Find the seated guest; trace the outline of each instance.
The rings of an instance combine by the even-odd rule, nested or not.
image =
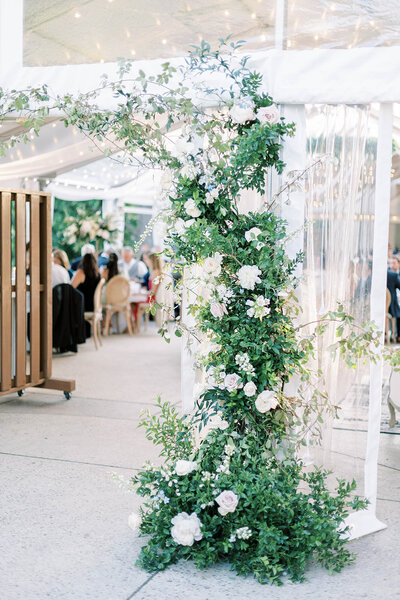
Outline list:
[[[52,270],[52,285],[53,289],[56,285],[63,283],[68,284],[70,283],[70,276],[67,270],[62,266],[53,262],[52,262],[51,266]]]
[[[115,255],[115,250],[108,244],[98,256],[98,264],[99,268],[103,267],[107,267],[106,266],[109,260],[111,254],[114,253]]]
[[[78,257],[73,260],[72,261],[70,266],[72,271],[76,271],[80,266],[81,260],[82,262],[82,257],[86,254],[95,254],[95,247],[91,244],[84,244],[81,249],[81,257]]]
[[[70,278],[72,278],[73,274],[72,270],[71,269],[69,260],[66,252],[60,249],[55,248],[57,249],[54,249],[52,254],[53,262],[54,264],[59,265],[68,271]]]
[[[146,252],[142,255],[142,259],[147,268],[148,269],[146,274],[143,278],[143,287],[147,288],[149,291],[150,287],[150,268],[151,262],[150,258],[151,252]]]
[[[111,252],[107,263],[105,267],[102,272],[102,277],[107,281],[109,281],[114,276],[119,274],[118,261],[118,257],[116,253],[112,252]]]
[[[96,259],[93,253],[89,253],[84,255],[82,259],[80,267],[77,270],[71,282],[71,285],[82,293],[84,297],[84,311],[94,311],[94,292],[100,280],[100,275]],[[87,337],[90,337],[90,324],[86,323],[86,333]]]
[[[135,259],[132,247],[124,247],[122,250],[122,257],[119,263],[120,269],[123,274],[130,279],[142,283],[143,279],[147,272],[147,268],[143,261]]]
[[[387,272],[387,287],[390,293],[391,297],[391,302],[389,308],[389,312],[392,316],[396,318],[397,324],[397,337],[396,341],[400,343],[400,307],[397,295],[397,289],[400,289],[400,277],[398,273],[394,270],[392,270],[394,266],[391,261],[390,267]],[[395,332],[392,332],[393,338],[395,338]]]

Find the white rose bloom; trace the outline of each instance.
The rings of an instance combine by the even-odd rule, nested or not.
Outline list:
[[[224,381],[224,385],[226,389],[230,392],[234,391],[240,387],[240,376],[236,374],[227,374],[225,377]]]
[[[256,115],[258,120],[263,124],[268,124],[272,125],[278,123],[280,119],[280,114],[278,109],[275,104],[267,107],[261,107],[257,110]]]
[[[210,311],[213,317],[221,319],[228,312],[225,304],[217,302],[213,302],[210,306]]]
[[[255,402],[255,406],[260,413],[265,413],[271,410],[276,408],[278,405],[278,399],[275,392],[269,390],[265,390],[259,394]]]
[[[141,522],[141,520],[140,516],[136,513],[131,513],[129,516],[128,520],[128,524],[130,528],[134,531],[138,530],[140,526]]]
[[[200,210],[192,197],[185,202],[184,207],[187,214],[192,217],[195,218],[199,217],[201,215],[201,211]]]
[[[193,461],[189,461],[181,459],[176,462],[175,469],[175,473],[179,476],[183,476],[189,474],[193,471],[197,469],[197,462]]]
[[[188,546],[192,546],[194,542],[202,539],[201,528],[202,524],[196,513],[189,514],[185,512],[181,512],[170,521],[174,525],[171,529],[171,535],[175,542],[181,545]]]
[[[185,222],[185,228],[187,229],[192,226],[195,222],[195,219],[191,218],[193,219],[190,219],[186,221]]]
[[[208,274],[216,277],[220,275],[221,271],[221,266],[223,258],[219,252],[214,255],[206,258],[203,263],[203,270]]]
[[[257,240],[259,235],[263,233],[262,232],[259,228],[255,227],[254,227],[249,230],[245,232],[245,239],[249,242]]]
[[[238,496],[232,491],[228,490],[224,490],[217,496],[215,500],[219,506],[218,511],[224,517],[226,514],[235,512],[238,502]]]
[[[257,390],[257,388],[253,381],[251,381],[245,384],[243,391],[247,397],[251,397],[254,396]]]
[[[247,289],[254,290],[255,284],[257,283],[261,283],[261,280],[259,276],[263,272],[255,265],[246,265],[240,268],[237,274],[239,279],[239,283],[242,288]]]
[[[244,124],[245,122],[254,120],[256,117],[254,110],[254,104],[252,103],[247,104],[239,103],[233,106],[230,110],[229,114],[231,119],[235,123],[240,124]]]

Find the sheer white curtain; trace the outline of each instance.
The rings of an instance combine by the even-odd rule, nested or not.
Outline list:
[[[342,302],[345,308],[355,319],[356,325],[370,319],[370,297],[372,274],[376,158],[377,154],[376,122],[369,106],[323,105],[307,105],[306,112],[308,159],[310,163],[320,155],[330,155],[330,159],[308,173],[305,194],[306,225],[304,242],[305,256],[302,290],[303,317],[305,322],[317,321],[327,311],[336,309],[338,302]],[[317,362],[325,377],[327,390],[331,400],[339,409],[339,419],[325,424],[322,449],[313,451],[314,461],[334,469],[338,476],[355,477],[363,483],[368,427],[369,393],[370,372],[368,366],[358,364],[354,370],[349,370],[340,359],[333,362],[329,346],[336,342],[335,329],[330,327],[318,347]]]

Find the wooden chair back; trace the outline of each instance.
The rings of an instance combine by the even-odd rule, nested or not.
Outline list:
[[[101,313],[102,311],[102,291],[106,281],[103,277],[98,284],[95,290],[94,295],[94,313]]]
[[[107,284],[105,290],[106,301],[107,305],[116,306],[123,306],[127,304],[129,300],[130,292],[130,284],[128,279],[122,275],[115,275]]]

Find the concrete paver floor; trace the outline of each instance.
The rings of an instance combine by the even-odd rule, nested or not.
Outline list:
[[[400,577],[398,543],[400,536],[400,435],[381,435],[378,517],[389,526],[386,530],[350,543],[358,557],[357,561],[341,573],[332,576],[314,564],[310,566],[307,583],[280,587],[261,586],[251,578],[237,578],[225,564],[200,573],[191,564],[181,563],[162,573],[149,575],[134,565],[142,541],[135,537],[127,525],[127,517],[139,504],[139,499],[118,487],[111,474],[116,473],[129,477],[146,459],[157,460],[157,452],[137,424],[142,409],[153,405],[158,395],[178,405],[180,393],[180,347],[178,339],[168,345],[151,329],[135,337],[111,335],[97,353],[90,341],[74,356],[54,357],[53,375],[77,379],[77,389],[70,401],[65,401],[60,393],[29,389],[21,399],[14,395],[0,400],[0,600],[184,600],[301,599],[315,598],[319,600],[400,598]],[[342,474],[353,475],[355,460],[343,452],[337,455],[337,464]],[[345,448],[351,432],[341,432],[340,449]]]

